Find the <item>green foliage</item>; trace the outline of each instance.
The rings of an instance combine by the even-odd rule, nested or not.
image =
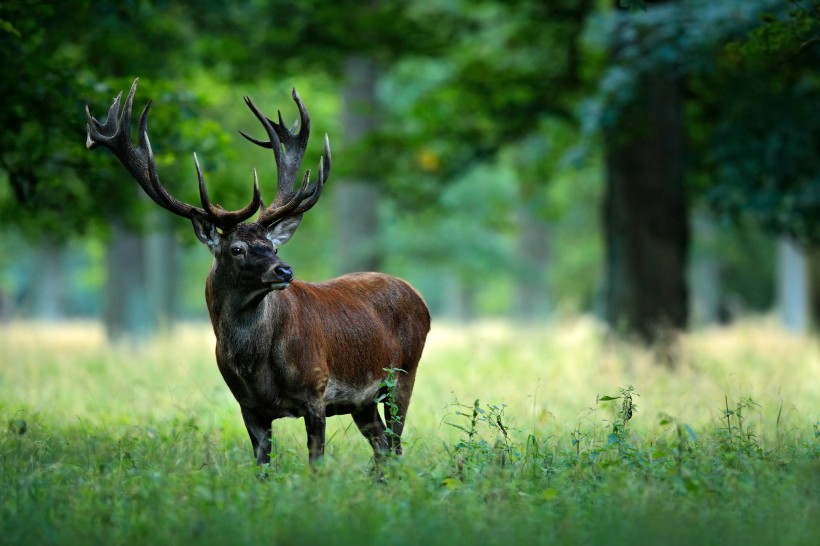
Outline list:
[[[527,138],[540,135],[549,140],[553,137],[541,125],[554,119],[572,125],[572,102],[584,85],[580,64],[579,38],[585,18],[592,8],[591,1],[567,1],[547,3],[524,1],[503,3],[486,1],[463,6],[459,30],[440,56],[423,59],[411,56],[399,63],[386,77],[392,100],[386,103],[387,122],[375,137],[386,160],[381,163],[394,167],[391,179],[412,197],[426,190],[435,191],[435,184],[410,185],[409,181],[421,177],[445,182],[456,179],[476,164],[490,162],[504,149],[517,150]],[[544,185],[542,179],[522,180],[525,187]],[[431,193],[421,193],[428,203]],[[394,99],[400,89],[405,97]],[[404,178],[408,180],[407,186],[401,185]]]
[[[643,77],[651,73],[659,73],[683,82],[691,75],[714,70],[714,50],[741,36],[756,24],[758,15],[775,2],[771,0],[756,0],[748,2],[693,0],[683,0],[678,2],[655,2],[647,10],[634,13],[604,12],[590,18],[590,28],[586,35],[589,48],[607,55],[605,65],[598,76],[596,91],[581,104],[582,126],[589,132],[613,126],[617,121],[626,105],[642,95],[640,85],[650,85]]]
[[[190,17],[200,31],[196,41],[197,52],[205,67],[229,79],[252,81],[273,73],[324,72],[339,76],[343,60],[352,55],[370,56],[385,66],[400,57],[439,53],[447,46],[450,33],[460,24],[456,10],[449,10],[435,2],[422,5],[395,0],[379,0],[362,9],[361,3],[351,0],[330,3],[313,0],[295,2],[291,0],[256,0],[238,5],[222,2],[208,2],[208,9],[191,10]]]
[[[592,39],[590,45],[611,50],[611,58],[600,79],[597,93],[581,107],[583,126],[588,130],[614,126],[625,106],[639,96],[642,76],[655,70],[676,79],[688,89],[687,124],[692,151],[688,168],[693,195],[703,198],[722,218],[742,225],[760,227],[774,233],[789,235],[809,244],[820,240],[820,175],[817,168],[820,117],[813,106],[820,99],[816,69],[820,50],[817,46],[820,15],[816,2],[795,0],[787,2],[760,0],[745,2],[690,0],[652,4],[645,11],[595,19],[593,36],[607,37],[603,42]]]
[[[820,173],[818,167],[818,143],[820,139],[820,116],[812,105],[820,101],[820,80],[815,73],[820,51],[817,46],[820,23],[820,8],[796,1],[761,16],[761,22],[744,37],[727,45],[724,54],[717,59],[717,70],[699,75],[693,86],[700,100],[694,121],[705,128],[696,141],[701,151],[699,166],[706,171],[708,178],[703,191],[708,203],[725,217],[741,224],[752,223],[774,233],[786,234],[806,243],[813,244],[820,240]]]
[[[126,216],[126,223],[139,224],[145,212],[136,203],[134,186],[110,182],[122,179],[120,168],[101,153],[93,154],[85,149],[84,105],[88,104],[97,117],[104,118],[113,96],[139,75],[145,75],[138,100],[146,95],[177,103],[176,110],[153,118],[152,129],[163,134],[165,144],[156,147],[159,166],[168,167],[169,157],[190,149],[190,137],[202,137],[207,148],[218,144],[218,132],[204,124],[192,131],[192,104],[204,100],[199,91],[186,88],[184,77],[194,65],[184,62],[191,29],[184,22],[188,19],[180,5],[166,6],[149,2],[119,4],[89,1],[26,4],[22,2],[3,3],[0,15],[12,32],[0,32],[0,98],[5,106],[0,113],[0,123],[4,128],[0,142],[0,218],[31,235],[47,234],[56,240],[105,226],[112,217]],[[162,44],[163,55],[156,55],[157,44]]]
[[[487,271],[490,276],[497,264],[513,262],[511,239],[514,215],[516,211],[513,179],[509,170],[490,166],[483,166],[470,170],[440,189],[440,195],[424,210],[412,215],[398,203],[389,205],[385,216],[387,226],[383,235],[383,245],[396,255],[395,262],[406,267],[423,264],[424,268],[456,275],[466,286],[473,287],[484,282],[478,272]],[[424,230],[418,230],[420,224],[425,226]]]
[[[815,47],[820,39],[820,5],[816,0],[788,0],[788,5],[762,14],[759,19],[761,23],[749,32],[745,38],[727,45],[727,51],[734,52],[747,57],[760,56],[764,57],[773,56],[785,60],[805,52],[810,48]]]
[[[156,102],[151,125],[160,171],[168,181],[177,178],[174,165],[178,157],[189,156],[194,145],[205,156],[206,171],[216,165],[207,151],[226,146],[226,137],[219,124],[202,122],[202,110],[217,82],[225,86],[238,82],[267,83],[272,73],[284,81],[292,74],[320,71],[336,75],[342,58],[354,54],[373,54],[383,61],[444,45],[437,33],[448,27],[440,16],[438,26],[429,26],[423,9],[408,7],[406,3],[388,0],[362,11],[356,3],[317,4],[312,2],[255,1],[238,5],[216,2],[194,5],[176,2],[150,1],[115,3],[104,0],[75,0],[67,2],[27,4],[21,1],[0,5],[0,70],[3,136],[0,140],[0,208],[3,220],[32,234],[48,232],[63,237],[105,225],[110,218],[132,210],[136,192],[127,184],[107,184],[122,177],[118,166],[102,153],[93,154],[85,150],[83,107],[88,103],[97,117],[103,117],[110,100],[136,76],[143,76],[137,103],[151,96]],[[129,216],[131,224],[139,224],[145,212],[141,207]],[[230,199],[236,185],[226,187]],[[203,69],[212,75],[202,79]]]
[[[273,116],[278,107],[288,119],[295,114],[287,92],[297,86],[310,107],[316,133],[329,132],[334,149],[334,173],[324,203],[306,218],[297,243],[285,250],[304,278],[316,280],[332,275],[332,237],[334,181],[346,175],[372,179],[383,188],[381,245],[388,269],[440,292],[428,295],[432,303],[442,299],[441,279],[447,274],[478,295],[478,311],[510,312],[512,295],[523,277],[549,278],[551,291],[574,308],[593,308],[602,252],[597,219],[601,194],[597,129],[613,122],[621,107],[639,94],[634,82],[659,65],[687,82],[690,91],[687,122],[692,136],[691,175],[693,194],[707,201],[726,220],[812,240],[817,236],[817,112],[816,1],[723,1],[641,2],[597,3],[590,0],[410,2],[381,0],[363,9],[360,3],[276,0],[200,2],[74,0],[62,2],[7,2],[0,4],[0,125],[0,222],[29,236],[46,234],[57,241],[78,234],[103,241],[112,217],[133,228],[145,227],[152,204],[145,200],[108,152],[85,150],[83,106],[102,118],[114,95],[142,76],[136,109],[152,98],[151,133],[163,181],[175,195],[191,203],[198,200],[190,154],[198,151],[213,199],[230,208],[248,200],[252,166],[258,166],[264,195],[269,200],[273,168],[269,155],[240,141],[235,129],[259,130],[238,98],[248,93]],[[344,146],[338,113],[341,66],[358,55],[371,59],[378,68],[379,130],[356,146]],[[545,224],[554,252],[548,272],[524,270],[516,251],[522,210]],[[184,241],[194,244],[187,221],[173,220]],[[201,286],[186,282],[184,289],[201,304]],[[190,268],[202,279],[208,255]],[[316,147],[308,152],[305,165],[315,169]],[[608,59],[610,38],[623,45]],[[599,91],[591,101],[581,101],[596,85]],[[90,276],[100,283],[98,262]]]
[[[23,3],[4,3],[0,9],[6,32],[0,32],[0,98],[4,106],[0,111],[0,124],[4,128],[0,137],[0,173],[6,176],[0,180],[0,217],[4,222],[11,221],[27,229],[35,227],[29,217],[36,213],[38,222],[47,225],[57,236],[64,231],[73,231],[85,227],[85,215],[91,212],[92,205],[82,184],[72,171],[89,167],[90,159],[77,155],[82,143],[82,132],[72,126],[73,120],[80,112],[77,102],[67,91],[72,85],[75,51],[58,47],[50,30],[56,20],[55,7],[47,2],[24,7]],[[73,207],[78,215],[65,215],[65,207]]]
[[[618,0],[619,7],[627,9],[634,11],[641,10],[646,10],[646,0]]]
[[[20,119],[1,120],[10,129],[0,147],[4,161],[0,175],[0,205],[3,221],[31,235],[47,233],[61,237],[104,233],[112,218],[122,219],[133,230],[144,226],[153,204],[145,200],[107,151],[86,151],[82,109],[87,103],[96,117],[103,118],[113,96],[141,75],[135,110],[152,98],[151,136],[163,182],[175,196],[189,202],[198,201],[189,155],[197,150],[213,198],[228,207],[246,202],[251,174],[229,166],[258,164],[260,152],[228,138],[238,126],[248,131],[248,116],[237,99],[246,89],[273,112],[278,107],[289,116],[288,89],[296,85],[307,99],[313,116],[331,136],[337,158],[334,177],[365,176],[387,188],[386,217],[407,219],[412,225],[386,229],[380,243],[393,257],[420,248],[413,261],[423,268],[451,257],[458,278],[473,280],[479,273],[511,260],[516,200],[522,198],[538,217],[560,217],[569,205],[556,206],[544,192],[545,182],[561,169],[558,158],[573,139],[571,113],[573,97],[581,85],[578,36],[593,2],[568,0],[548,5],[532,1],[463,3],[439,2],[419,4],[385,0],[363,10],[356,2],[328,3],[258,0],[241,4],[209,2],[196,6],[150,0],[116,5],[106,1],[78,0],[23,9],[18,4],[2,5],[0,16],[10,30],[3,33],[3,100]],[[355,147],[344,146],[336,119],[340,69],[346,59],[356,56],[372,58],[380,69],[381,130]],[[311,224],[326,228],[333,218],[328,212],[309,217],[290,256],[307,267],[305,278],[322,278],[332,272],[332,261],[313,258],[330,255],[332,239],[310,236]],[[183,232],[183,241],[192,241],[187,223],[175,220],[171,225]],[[420,218],[409,214],[423,209],[429,232],[416,229]],[[489,298],[491,308],[503,311],[507,305],[502,296]],[[263,189],[273,170],[265,164],[259,166]],[[32,143],[45,142],[40,135],[49,138],[40,155],[31,154]],[[64,120],[64,125],[47,127],[52,120]]]

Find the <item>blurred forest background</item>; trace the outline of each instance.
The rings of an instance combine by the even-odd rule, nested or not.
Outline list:
[[[271,200],[276,172],[271,155],[244,141],[237,130],[259,135],[258,124],[240,98],[249,94],[270,117],[280,108],[286,120],[298,117],[289,92],[296,86],[310,111],[314,135],[303,167],[316,168],[325,131],[330,137],[335,165],[324,195],[282,254],[301,279],[319,281],[351,270],[380,270],[406,278],[422,292],[435,316],[464,321],[487,316],[544,321],[592,312],[622,334],[652,343],[672,331],[730,321],[750,313],[774,313],[792,330],[806,333],[820,315],[818,244],[820,240],[820,3],[816,0],[607,0],[372,0],[368,2],[302,0],[182,1],[166,0],[13,0],[0,2],[0,316],[3,320],[101,318],[110,338],[149,335],[176,320],[205,320],[204,283],[212,257],[195,239],[190,223],[155,207],[109,152],[85,150],[85,105],[102,120],[116,94],[141,77],[135,111],[153,98],[150,134],[162,180],[182,200],[198,203],[193,151],[203,164],[212,199],[231,209],[245,205],[252,189],[252,168],[258,168],[264,199]]]

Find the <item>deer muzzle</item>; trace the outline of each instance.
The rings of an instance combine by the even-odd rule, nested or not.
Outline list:
[[[294,277],[292,268],[285,264],[278,264],[271,267],[263,277],[263,282],[269,285],[272,290],[283,290],[289,286]]]

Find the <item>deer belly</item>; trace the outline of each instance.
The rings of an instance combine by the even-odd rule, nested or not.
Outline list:
[[[323,398],[326,405],[359,407],[368,405],[375,402],[381,386],[381,380],[377,380],[365,386],[352,385],[348,385],[331,377],[328,381]]]

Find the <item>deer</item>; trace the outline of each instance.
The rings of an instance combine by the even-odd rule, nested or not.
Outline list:
[[[131,137],[132,106],[140,78],[136,78],[122,107],[122,91],[116,96],[104,122],[95,119],[86,105],[87,148],[107,147],[156,205],[191,221],[196,236],[215,257],[205,283],[206,302],[216,341],[215,353],[218,369],[239,406],[258,466],[271,463],[272,421],[285,417],[304,418],[309,462],[313,466],[324,457],[326,417],[349,414],[372,448],[376,464],[385,456],[402,454],[401,437],[419,363],[430,327],[430,313],[421,295],[404,280],[378,272],[351,273],[319,283],[296,280],[292,267],[279,256],[278,249],[290,240],[305,213],[315,205],[330,174],[331,156],[327,133],[315,180],[307,169],[300,183],[296,183],[310,135],[310,115],[294,87],[291,95],[299,111],[298,127],[286,128],[280,111],[276,122],[265,116],[247,95],[243,100],[265,130],[267,141],[239,132],[256,146],[272,150],[277,171],[276,196],[267,207],[262,200],[257,173],[253,170],[253,193],[249,205],[235,211],[211,203],[196,153],[194,157],[201,207],[182,202],[169,193],[160,180],[148,134],[149,99],[139,119],[136,148]],[[383,404],[384,421],[379,413],[378,402]],[[248,221],[258,211],[256,221]]]

